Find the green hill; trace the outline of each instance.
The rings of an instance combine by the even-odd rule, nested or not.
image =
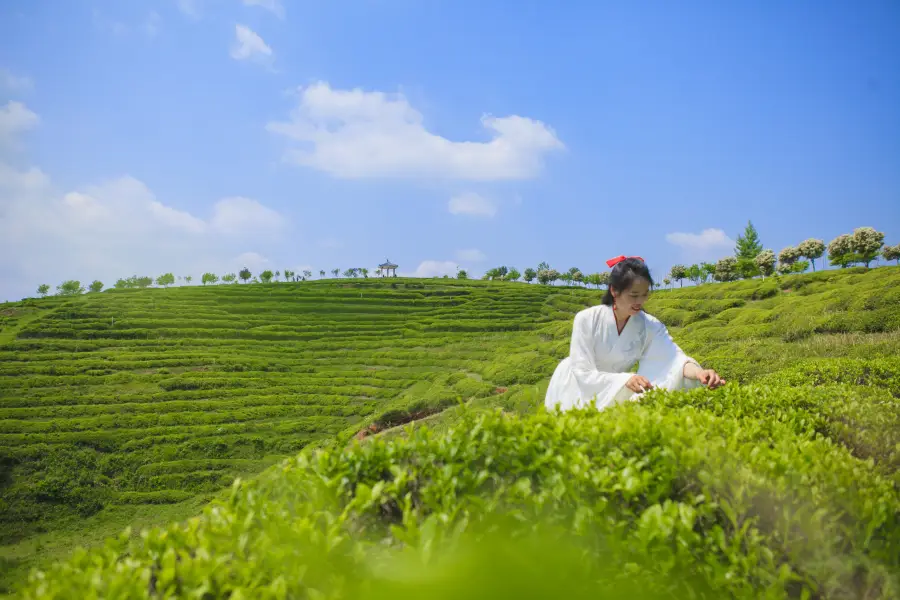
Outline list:
[[[754,598],[760,586],[774,585],[771,597],[801,597],[803,588],[825,597],[884,597],[896,590],[900,537],[897,465],[900,461],[900,269],[846,270],[655,292],[647,311],[660,317],[683,348],[733,382],[723,390],[653,395],[644,402],[593,415],[554,416],[537,411],[552,368],[566,354],[573,312],[599,301],[599,291],[550,286],[446,280],[363,280],[118,291],[9,304],[0,309],[0,458],[5,469],[0,490],[6,585],[22,579],[27,568],[67,554],[74,543],[98,541],[130,524],[141,527],[190,517],[238,476],[246,482],[190,523],[142,539],[132,534],[132,567],[113,566],[126,543],[51,573],[45,591],[33,584],[34,597],[85,597],[91,585],[124,586],[140,595],[173,584],[183,592],[204,585],[218,598],[228,589],[267,589],[275,597],[293,597],[303,589],[334,593],[337,575],[350,585],[365,573],[377,541],[386,537],[420,549],[454,531],[472,531],[491,514],[539,515],[567,531],[588,531],[595,556],[598,540],[621,545],[622,569],[650,560],[656,577],[681,572],[711,589]],[[310,445],[330,448],[318,457],[279,462]],[[424,418],[411,435],[393,425]],[[307,579],[285,576],[307,568]]]

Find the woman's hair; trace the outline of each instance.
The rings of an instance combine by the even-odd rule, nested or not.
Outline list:
[[[614,305],[614,299],[612,295],[612,289],[619,293],[630,287],[636,279],[643,278],[650,282],[651,287],[653,282],[649,269],[643,261],[637,258],[628,258],[614,265],[610,274],[608,287],[602,299],[602,304],[609,306]]]

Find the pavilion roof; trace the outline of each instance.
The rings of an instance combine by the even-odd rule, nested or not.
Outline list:
[[[399,265],[392,263],[389,260],[384,263],[379,265],[379,268],[395,268]]]

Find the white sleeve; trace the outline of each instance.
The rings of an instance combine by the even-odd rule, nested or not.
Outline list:
[[[648,379],[654,387],[662,388],[671,390],[693,388],[701,385],[698,381],[685,378],[683,374],[684,365],[689,362],[698,363],[684,352],[673,340],[662,322],[654,318],[646,318],[647,334],[649,342],[639,362],[638,374],[642,375]]]
[[[593,318],[600,313],[593,311],[583,311],[575,315],[570,350],[570,356],[572,372],[577,382],[582,401],[586,404],[593,399],[597,407],[601,409],[611,404],[633,374],[602,371],[598,370],[594,358],[594,347],[595,347]]]

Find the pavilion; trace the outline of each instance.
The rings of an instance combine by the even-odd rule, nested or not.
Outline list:
[[[399,265],[393,264],[388,260],[384,263],[379,265],[379,271],[382,276],[386,276],[386,275],[390,270],[395,278],[396,276],[396,270]]]

